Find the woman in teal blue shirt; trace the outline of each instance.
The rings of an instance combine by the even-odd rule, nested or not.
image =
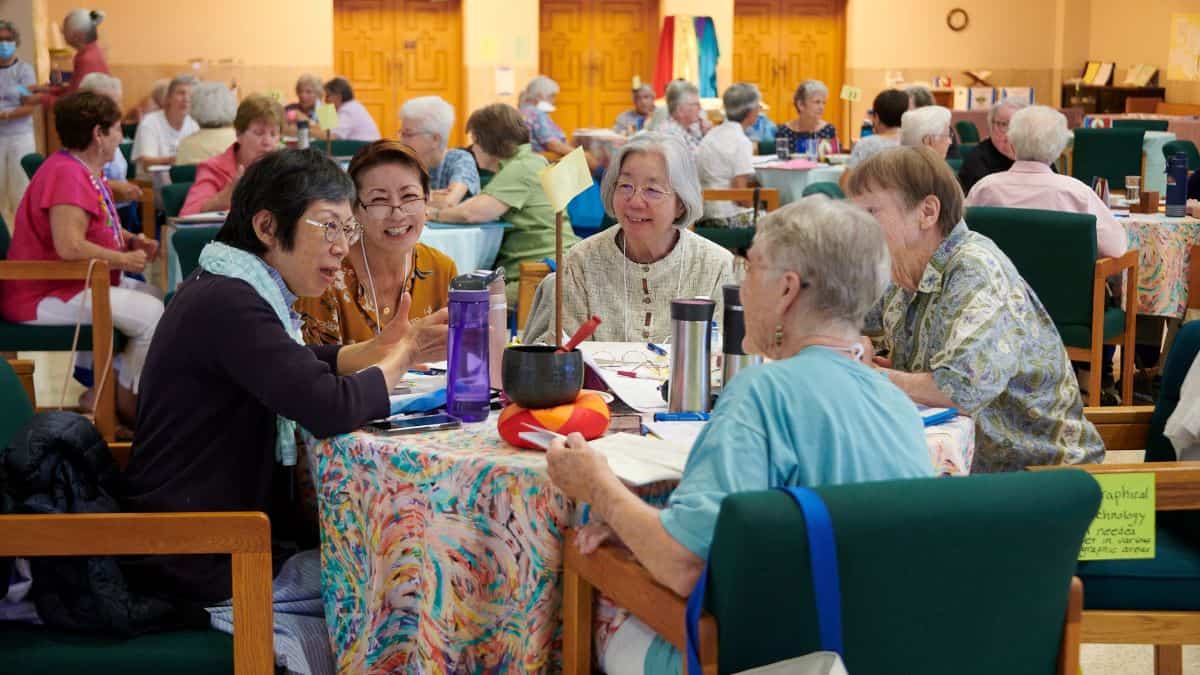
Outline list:
[[[604,458],[575,433],[548,450],[549,476],[565,494],[587,504],[600,522],[586,526],[578,537],[584,554],[614,535],[626,544],[657,581],[684,596],[691,591],[706,561],[721,501],[727,494],[785,486],[834,484],[932,476],[934,472],[919,413],[907,395],[862,360],[864,350],[860,340],[862,322],[890,280],[889,256],[880,226],[866,212],[850,204],[815,196],[798,201],[760,220],[741,293],[746,319],[745,349],[774,361],[744,371],[724,390],[710,421],[694,444],[679,484],[663,511],[645,504],[616,478]],[[632,617],[609,639],[607,652],[622,660],[640,652],[646,673],[679,672],[679,652]],[[621,665],[603,661],[608,672],[623,670]]]

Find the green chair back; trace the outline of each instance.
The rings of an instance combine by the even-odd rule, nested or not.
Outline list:
[[[1144,135],[1144,130],[1139,128],[1078,128],[1073,131],[1074,137],[1072,175],[1090,186],[1098,176],[1107,178],[1110,188],[1124,185],[1125,176],[1141,176]]]
[[[1086,471],[1055,471],[889,481],[814,488],[830,511],[836,543],[846,667],[854,675],[896,673],[1002,675],[1052,675],[1056,670],[1069,589],[1084,534],[1099,508],[1101,489]],[[733,494],[723,500],[711,548],[707,608],[717,617],[719,673],[734,673],[820,649],[805,520],[790,496],[780,491]],[[959,581],[967,577],[980,581],[965,589]]]
[[[131,141],[136,137],[136,131],[139,123],[123,123],[122,126],[123,138],[128,139]]]
[[[945,160],[955,174],[959,172],[962,166],[963,160],[962,158],[949,158],[949,157]]]
[[[201,251],[206,244],[214,240],[222,226],[188,226],[177,228],[172,237],[172,242],[178,257],[180,268],[180,280],[187,279],[198,266],[198,261]]]
[[[169,168],[169,176],[172,183],[179,183],[186,182],[190,183],[195,181],[197,165],[193,164],[186,164],[182,165],[174,165]]]
[[[775,155],[777,151],[775,137],[763,138],[758,141],[757,146],[757,155]]]
[[[354,155],[363,147],[370,143],[366,141],[338,139],[331,142],[330,146],[330,155],[337,157],[349,157]],[[313,145],[318,147],[324,151],[327,147],[325,141],[318,141],[314,140]]]
[[[971,154],[975,151],[979,144],[978,142],[964,142],[957,145],[959,156],[964,162],[968,159]]]
[[[0,215],[0,260],[6,259],[8,250],[11,240],[9,231],[4,218]]]
[[[193,184],[192,182],[179,182],[162,186],[162,192],[163,210],[169,218],[177,217],[185,203],[188,191]]]
[[[1092,298],[1097,250],[1095,215],[1028,209],[992,207],[973,207],[966,210],[965,220],[970,229],[990,238],[1011,261],[1044,306],[1057,327],[1064,342],[1069,346],[1087,347],[1091,344]]]
[[[483,169],[479,169],[478,171],[480,179],[481,190],[488,185],[495,175],[495,172]]]
[[[1175,154],[1182,153],[1187,156],[1188,171],[1193,171],[1200,170],[1200,151],[1197,150],[1197,146],[1190,140],[1176,140],[1165,143],[1163,147],[1164,158],[1168,158]]]
[[[34,175],[45,159],[43,155],[37,152],[24,155],[20,160],[20,163],[24,172],[26,173],[28,179],[32,179]]]
[[[1117,119],[1112,121],[1112,127],[1120,129],[1122,128],[1139,129],[1145,131],[1167,131],[1169,124],[1168,120],[1146,119]]]
[[[127,163],[128,167],[126,176],[127,180],[132,180],[136,177],[137,169],[136,163],[131,159],[133,143],[132,141],[126,141],[119,144],[119,150],[123,155]]]
[[[717,228],[696,226],[694,230],[696,234],[732,251],[747,251],[750,247],[756,230],[752,227],[736,228],[721,227]]]
[[[0,417],[0,449],[7,448],[15,433],[33,417],[35,411],[33,405],[16,373],[6,359],[0,359],[0,410],[6,411]]]
[[[972,121],[966,120],[960,120],[953,125],[956,132],[960,143],[972,143],[976,144],[982,141],[977,127]]]
[[[802,192],[802,196],[806,197],[813,194],[823,194],[833,199],[845,199],[845,194],[837,183],[829,181],[822,181],[808,184]]]

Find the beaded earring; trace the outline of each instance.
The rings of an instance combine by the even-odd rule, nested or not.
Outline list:
[[[778,348],[782,346],[784,337],[784,329],[782,324],[777,324],[774,334],[774,346]]]

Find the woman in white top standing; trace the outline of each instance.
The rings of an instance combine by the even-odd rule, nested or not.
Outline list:
[[[148,178],[148,166],[174,164],[180,141],[185,137],[198,131],[200,127],[190,115],[191,91],[197,79],[190,75],[181,75],[172,79],[168,87],[165,105],[162,110],[146,114],[138,125],[130,158],[138,164],[138,177]]]
[[[700,143],[696,156],[701,186],[706,189],[750,188],[754,175],[753,163],[754,146],[745,131],[755,124],[761,108],[761,95],[757,87],[750,83],[735,83],[724,92],[725,121],[708,133]],[[721,221],[721,225],[732,227],[749,227],[753,225],[753,209],[731,201],[722,200],[704,202],[704,218]]]
[[[15,25],[6,20],[0,20],[0,211],[9,223],[29,182],[20,163],[22,156],[36,152],[32,115],[37,106],[24,104],[24,99],[31,94],[29,88],[36,84],[36,77],[30,64],[19,59],[16,54],[16,48],[20,42],[20,37]]]
[[[573,332],[593,314],[604,320],[592,338],[599,341],[640,342],[667,342],[671,333],[670,302],[676,298],[706,296],[717,302],[716,317],[722,312],[722,285],[732,282],[732,253],[686,229],[700,216],[703,204],[695,163],[690,152],[678,138],[650,132],[637,135],[617,151],[600,187],[606,211],[620,223],[576,244],[563,262],[563,330]],[[537,335],[540,341],[553,341],[552,328]],[[553,301],[535,307],[535,312],[552,311]],[[531,314],[529,326],[543,324]]]

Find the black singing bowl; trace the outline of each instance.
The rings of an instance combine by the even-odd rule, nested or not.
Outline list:
[[[529,409],[545,409],[574,402],[583,386],[584,372],[583,354],[577,350],[566,353],[556,353],[556,347],[540,345],[509,346],[504,351],[502,361],[502,388],[508,398],[521,407]]]

